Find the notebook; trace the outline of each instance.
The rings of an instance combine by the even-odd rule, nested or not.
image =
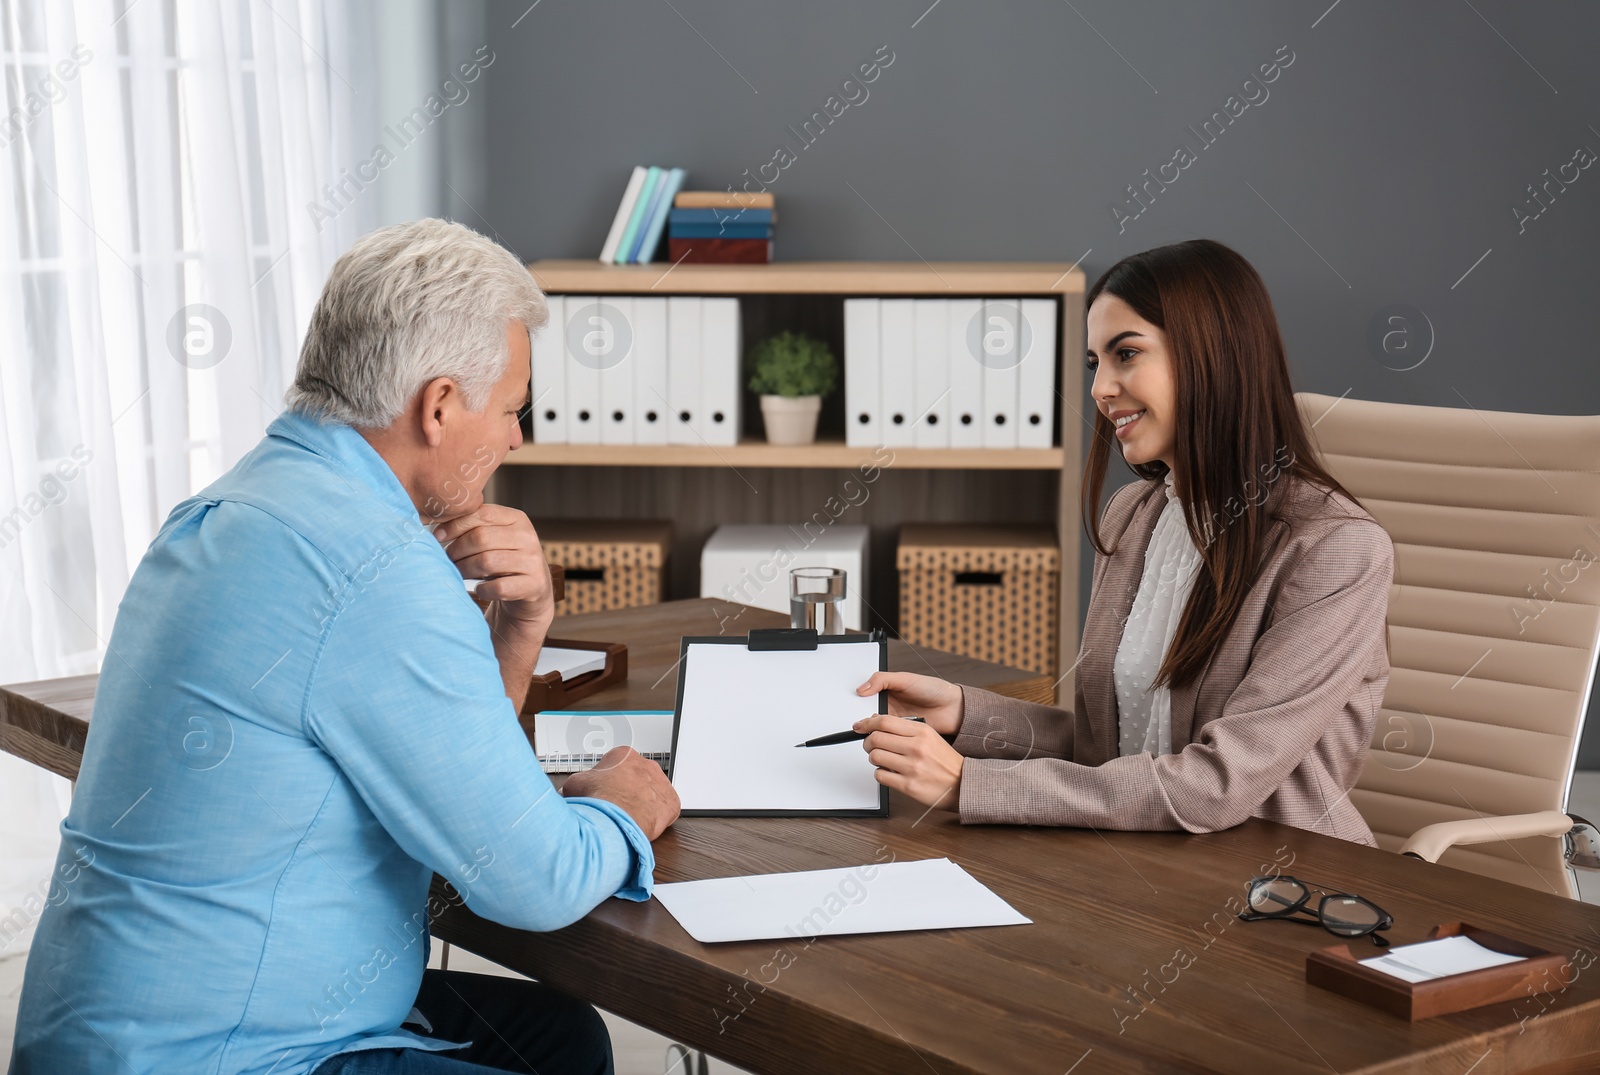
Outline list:
[[[571,773],[591,769],[607,751],[617,746],[630,745],[646,758],[666,767],[670,764],[674,713],[665,711],[561,710],[535,713],[534,745],[541,768],[545,773]]]

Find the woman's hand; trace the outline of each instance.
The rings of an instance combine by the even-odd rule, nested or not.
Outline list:
[[[875,715],[856,722],[854,731],[870,733],[863,742],[879,783],[907,795],[926,806],[958,810],[960,780],[965,759],[928,723],[914,722],[894,715]]]
[[[900,672],[877,672],[857,689],[858,696],[870,696],[885,690],[889,691],[888,714],[905,717],[920,717],[940,735],[948,736],[956,734],[962,722],[964,707],[964,698],[960,687],[940,678]]]

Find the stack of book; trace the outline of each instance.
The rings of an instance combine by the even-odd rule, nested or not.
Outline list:
[[[599,258],[600,262],[617,264],[646,263],[654,259],[674,197],[681,187],[686,174],[684,168],[634,167]]]
[[[766,264],[772,261],[774,223],[776,218],[774,195],[769,192],[754,193],[703,191],[679,192],[668,217],[668,259],[674,263]]]

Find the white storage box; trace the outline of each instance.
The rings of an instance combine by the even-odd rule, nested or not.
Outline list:
[[[700,596],[732,601],[787,614],[789,610],[789,570],[796,567],[832,567],[846,571],[846,593],[841,613],[847,629],[864,629],[864,595],[869,591],[867,578],[869,527],[862,525],[829,525],[824,527],[814,521],[793,524],[725,525],[715,529],[702,550]]]

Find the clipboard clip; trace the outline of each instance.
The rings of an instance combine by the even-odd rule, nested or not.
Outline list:
[[[814,629],[800,628],[751,629],[747,635],[747,648],[752,651],[815,650],[818,646],[818,632]],[[882,628],[876,627],[868,631],[866,640],[875,643],[886,641],[886,634]]]
[[[751,629],[747,636],[747,648],[752,651],[813,650],[818,649],[818,635],[816,629],[800,628]]]

